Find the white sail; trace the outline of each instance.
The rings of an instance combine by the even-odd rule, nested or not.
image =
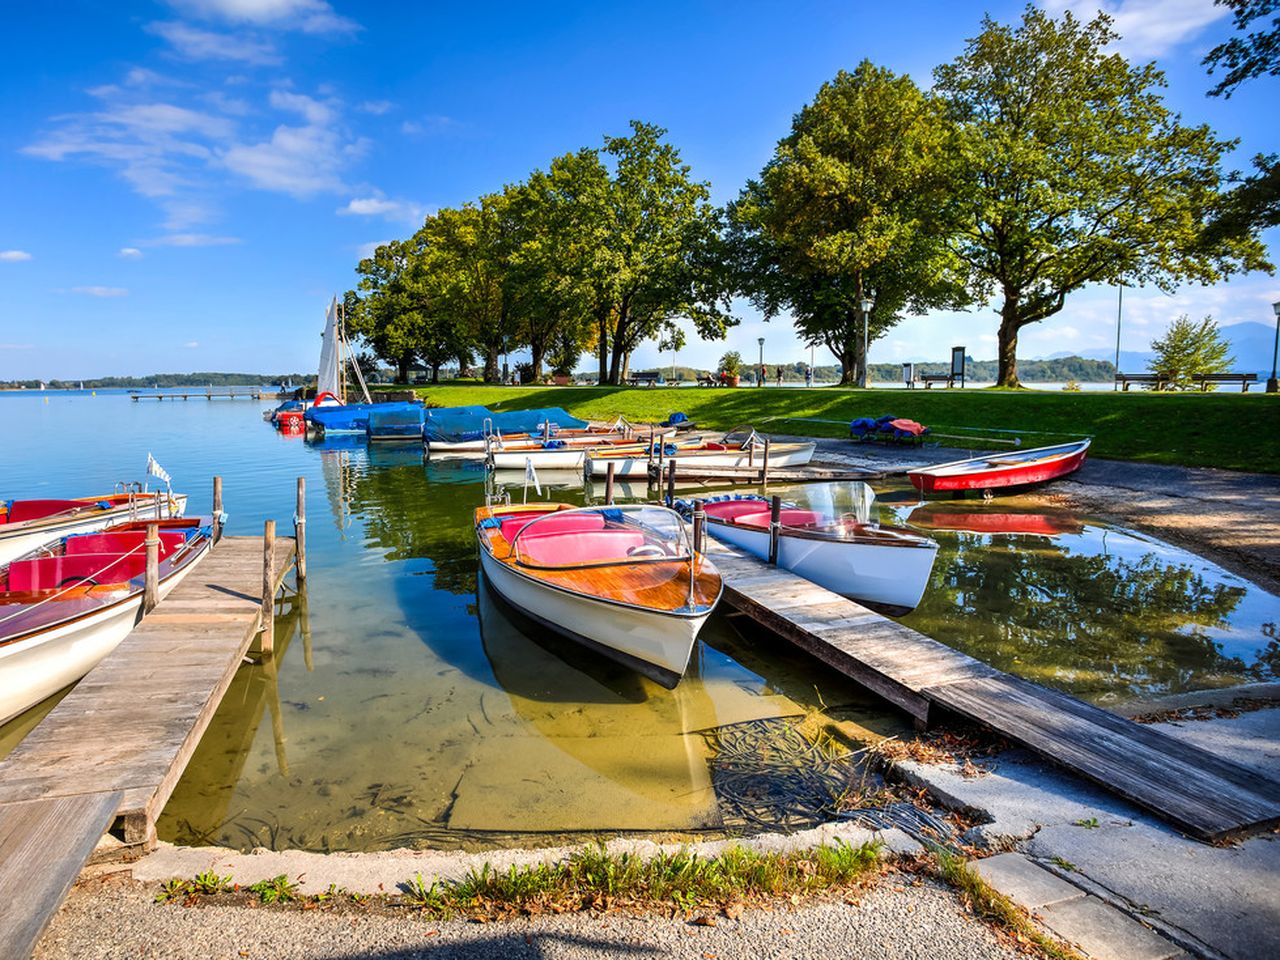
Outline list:
[[[322,342],[318,375],[317,396],[327,391],[337,397],[341,397],[340,386],[338,347],[338,306],[335,296],[326,312],[326,325]]]

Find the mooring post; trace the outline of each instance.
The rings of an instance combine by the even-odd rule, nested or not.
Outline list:
[[[275,578],[274,573],[275,520],[268,519],[264,521],[263,588],[261,607],[261,634],[259,643],[261,652],[265,654],[272,652],[274,641]]]
[[[143,602],[144,613],[148,613],[155,608],[159,599],[158,595],[159,530],[159,523],[149,523],[146,530],[145,549],[144,597]]]
[[[216,544],[222,535],[222,515],[223,509],[222,486],[222,476],[213,476],[213,543]]]
[[[294,521],[294,526],[296,545],[296,582],[300,585],[306,581],[306,515],[305,492],[305,477],[297,477],[296,503]]]
[[[673,507],[675,498],[676,478],[676,460],[673,458],[667,462],[667,482],[666,501],[668,508]]]
[[[693,503],[693,548],[695,552],[702,552],[705,529],[705,502],[701,499],[695,499]]]
[[[604,497],[606,505],[614,505],[615,462],[611,458],[607,464],[606,471],[605,492]]]
[[[769,438],[764,439],[763,461],[761,468],[761,483],[767,486],[768,478],[768,471],[770,455],[770,446],[771,442]]]
[[[775,494],[771,499],[769,553],[769,562],[772,566],[777,564],[779,550],[781,497]]]

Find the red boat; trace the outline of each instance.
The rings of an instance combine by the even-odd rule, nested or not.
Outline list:
[[[942,530],[983,534],[1010,534],[1052,537],[1064,534],[1079,534],[1084,528],[1084,522],[1072,516],[1001,511],[959,510],[944,503],[932,503],[917,507],[906,520],[910,526],[936,531]]]
[[[1076,471],[1086,459],[1090,441],[1086,440],[1012,453],[995,454],[942,464],[907,472],[911,483],[923,493],[976,490],[1027,486],[1062,477]]]

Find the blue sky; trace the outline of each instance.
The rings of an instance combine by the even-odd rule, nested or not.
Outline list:
[[[958,54],[985,12],[1010,23],[1021,14],[1018,2],[525,4],[352,3],[347,0],[161,0],[9,5],[0,59],[5,124],[0,129],[0,378],[65,377],[198,370],[306,371],[315,367],[325,301],[354,283],[353,265],[372,244],[409,234],[424,211],[476,197],[638,118],[661,124],[718,201],[728,200],[764,164],[798,108],[835,72],[868,57],[927,85],[931,67]],[[1209,0],[1106,0],[1132,59],[1158,59],[1169,77],[1168,102],[1190,120],[1243,140],[1233,166],[1280,147],[1273,101],[1280,90],[1274,77],[1252,82],[1227,101],[1204,97],[1210,83],[1198,61],[1231,30],[1229,18]],[[1212,314],[1222,323],[1271,322],[1280,279],[1256,274],[1216,287],[1126,292],[1124,347],[1141,350],[1178,313]],[[873,349],[873,360],[944,359],[951,343],[965,343],[979,359],[994,356],[995,314],[988,307],[907,319]],[[1079,292],[1060,315],[1023,333],[1021,356],[1104,348],[1114,343],[1115,293],[1104,289]],[[785,317],[765,324],[744,305],[727,344],[753,357],[761,335],[770,362],[806,356]],[[679,361],[709,367],[727,346],[691,340]],[[1098,1],[1044,0],[1050,10],[1092,14]],[[636,355],[639,366],[659,359],[650,345]],[[1273,261],[1280,252],[1280,230],[1268,234]]]

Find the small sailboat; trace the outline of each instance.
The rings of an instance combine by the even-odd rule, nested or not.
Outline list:
[[[211,518],[140,520],[117,524],[97,532],[71,534],[0,566],[0,724],[82,677],[128,635],[142,616],[146,528],[152,522],[160,527],[159,593],[163,599],[206,554],[211,543]]]
[[[1065,476],[1079,469],[1085,461],[1091,440],[1085,439],[1069,443],[1009,453],[992,454],[909,471],[907,475],[912,484],[922,493],[982,490],[1037,484]]]
[[[766,460],[764,440],[753,429],[729,431],[721,442],[703,442],[700,437],[666,444],[663,451],[665,459],[683,465],[712,468],[747,469],[763,467]],[[639,456],[620,450],[592,451],[589,460],[590,475],[597,477],[607,476],[610,462],[614,465],[614,477],[627,477],[646,476],[649,468],[649,456]],[[809,463],[816,449],[816,442],[770,442],[766,464],[771,468],[801,466]]]
[[[539,625],[586,646],[670,688],[675,686],[686,671],[696,637],[722,595],[722,579],[711,562],[693,550],[680,516],[668,508],[644,505],[577,508],[564,504],[480,507],[475,511],[475,527],[483,575],[499,597]]]
[[[778,565],[835,593],[900,616],[918,606],[927,585],[938,550],[937,542],[902,528],[878,524],[852,514],[838,515],[784,504],[779,517]],[[771,503],[756,495],[732,495],[705,501],[706,531],[717,539],[762,559],[768,559],[770,548]],[[693,506],[684,501],[679,505],[688,512]]]
[[[68,499],[36,499],[0,501],[0,563],[4,563],[44,544],[70,534],[94,531],[128,519],[167,518],[181,517],[186,510],[187,496],[164,491],[146,491],[139,489],[109,494]]]

